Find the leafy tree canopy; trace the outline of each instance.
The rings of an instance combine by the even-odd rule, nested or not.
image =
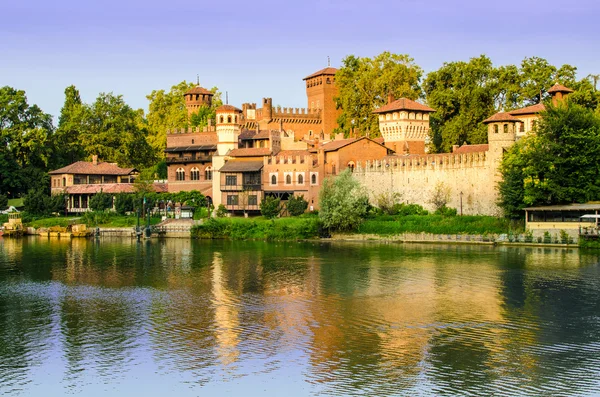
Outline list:
[[[353,176],[350,170],[346,169],[335,178],[326,178],[319,193],[319,217],[324,227],[330,230],[348,231],[356,229],[363,220],[367,213],[368,207],[368,196],[365,190]]]

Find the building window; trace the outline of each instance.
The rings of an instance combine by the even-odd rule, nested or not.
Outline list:
[[[234,116],[234,122],[237,123],[237,116]]]
[[[179,181],[184,181],[185,179],[185,170],[182,168],[178,168],[176,171],[176,180]]]
[[[292,183],[292,178],[291,174],[287,174],[285,177],[285,184],[287,185],[291,185]]]
[[[194,139],[193,140],[192,138],[191,143],[194,144]]]
[[[494,133],[498,133],[499,132],[499,128],[497,124],[495,124],[494,127]]]
[[[192,167],[190,174],[190,178],[192,181],[196,181],[200,180],[200,172],[198,168],[194,167],[193,169]]]
[[[317,185],[317,175],[319,174],[315,173],[311,173],[311,185]]]
[[[318,99],[316,104],[318,109],[320,109],[320,99],[319,101]]]
[[[508,133],[508,124],[504,124],[503,127],[503,131],[504,133]]]
[[[298,173],[297,176],[297,184],[300,185],[304,185],[304,175],[302,173]]]
[[[335,175],[336,175],[336,166],[334,163],[332,166],[332,174]]]
[[[327,84],[331,84],[331,81],[329,77],[326,79],[326,82]]]
[[[228,186],[236,186],[237,184],[237,176],[235,175],[226,175],[226,177],[225,184]]]
[[[258,205],[258,196],[256,195],[249,195],[248,198],[248,205],[250,206],[254,206]]]
[[[520,125],[520,132],[525,132],[525,123],[521,122]]]
[[[62,180],[62,186],[65,187],[66,185],[66,178],[63,177]]]
[[[227,205],[233,206],[234,205],[238,205],[238,195],[228,195],[227,198]]]
[[[220,123],[224,123],[224,117],[222,116],[220,116]]]
[[[230,116],[227,117],[227,122],[230,123],[232,122],[232,117]]]
[[[205,180],[212,180],[212,166],[211,168],[210,166],[205,169]]]
[[[277,174],[271,174],[270,181],[270,185],[274,186],[277,185]]]

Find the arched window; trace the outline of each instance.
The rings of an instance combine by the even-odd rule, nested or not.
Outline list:
[[[277,177],[276,175],[272,175],[271,178],[271,185],[276,185],[277,183]]]
[[[298,174],[297,182],[299,185],[303,185],[304,183],[304,179],[303,174]]]
[[[234,123],[237,123],[237,116],[234,116]]]
[[[508,124],[504,124],[503,127],[503,131],[504,133],[508,133]]]
[[[220,116],[220,123],[224,123],[224,117],[222,116]]]
[[[62,186],[65,187],[66,185],[66,178],[63,177],[62,182]]]
[[[317,183],[317,178],[316,174],[312,174],[311,177],[311,184],[316,185]]]
[[[495,124],[494,127],[494,133],[498,133],[499,132],[499,128],[497,124]]]
[[[176,180],[179,181],[184,181],[185,179],[185,170],[182,168],[178,168],[176,171]]]
[[[212,167],[210,166],[205,169],[205,180],[212,180]]]
[[[329,84],[331,83],[331,81],[329,77],[326,79],[326,83]]]
[[[231,123],[232,121],[232,119],[230,115],[227,117],[227,123]]]
[[[291,185],[292,183],[292,178],[290,174],[286,175],[286,183],[287,185]]]
[[[351,161],[347,164],[349,165],[347,165],[351,172],[353,172],[355,167],[355,165],[353,161]]]
[[[198,168],[196,167],[195,167],[191,169],[190,174],[190,179],[194,181],[200,180],[200,172]]]
[[[520,132],[525,132],[525,123],[522,122],[518,124],[520,124]]]

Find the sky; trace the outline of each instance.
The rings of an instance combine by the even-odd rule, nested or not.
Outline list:
[[[57,118],[64,101],[64,88],[73,84],[79,89],[84,102],[92,103],[101,91],[122,95],[130,107],[148,109],[146,96],[154,90],[167,89],[183,80],[196,81],[197,75],[202,86],[228,92],[229,103],[240,107],[243,102],[260,102],[263,97],[273,97],[273,104],[289,107],[306,107],[306,95],[302,78],[327,66],[327,57],[331,58],[331,66],[339,67],[344,57],[350,55],[371,57],[385,51],[410,55],[425,73],[438,69],[445,62],[465,60],[485,53],[496,65],[519,64],[524,57],[539,56],[558,66],[567,63],[578,67],[578,78],[600,73],[600,41],[597,29],[600,12],[600,0],[509,0],[492,2],[484,0],[366,0],[238,1],[170,0],[166,1],[90,0],[0,0],[0,85],[25,90],[30,104],[34,103]]]

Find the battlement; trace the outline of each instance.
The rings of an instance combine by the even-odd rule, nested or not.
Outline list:
[[[273,116],[278,117],[288,118],[292,117],[301,118],[319,118],[321,114],[321,110],[319,109],[297,108],[293,108],[283,107],[277,106],[273,111]]]
[[[475,152],[477,153],[455,154],[440,154],[416,156],[399,156],[396,158],[387,158],[382,160],[366,161],[357,163],[354,171],[356,173],[383,172],[398,172],[422,170],[434,170],[484,167],[488,165],[488,159],[487,152]]]
[[[264,158],[264,165],[285,164],[304,164],[312,166],[313,162],[313,159],[311,155],[281,155],[277,155],[269,156]]]
[[[207,126],[202,127],[204,128],[197,127],[177,128],[171,129],[167,129],[166,133],[169,134],[189,134],[194,133],[211,132],[215,132],[216,130],[214,125],[209,125]]]

